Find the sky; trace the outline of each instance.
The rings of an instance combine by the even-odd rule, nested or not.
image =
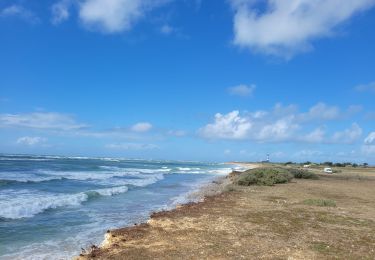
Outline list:
[[[354,162],[375,164],[375,0],[322,0],[83,0],[0,0],[0,153],[13,154],[35,154],[213,161],[260,161],[270,154],[272,161]]]

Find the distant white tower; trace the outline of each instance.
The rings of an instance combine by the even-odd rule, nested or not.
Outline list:
[[[268,153],[267,156],[266,162],[270,162],[270,155]]]

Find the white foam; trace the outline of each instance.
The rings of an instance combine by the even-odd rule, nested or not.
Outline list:
[[[138,175],[134,175],[138,178],[129,179],[115,178],[103,180],[97,182],[98,184],[107,185],[120,185],[118,186],[127,185],[131,185],[139,187],[144,187],[155,183],[165,178],[163,174],[136,174]]]
[[[138,169],[134,168],[136,169],[132,169],[135,170],[141,173],[151,173],[149,174],[163,172],[167,173],[165,172],[169,172],[172,170],[168,168],[154,169]]]
[[[191,170],[195,171],[199,170],[202,168],[194,167],[196,168],[182,167],[178,167],[176,168],[180,171],[193,171]]]
[[[195,168],[181,167],[177,167],[178,171],[175,173],[190,174],[210,174],[221,175],[225,175],[231,172],[233,170],[230,168],[217,168],[213,169],[208,168],[208,169]]]
[[[120,177],[131,176],[137,174],[137,172],[133,171],[134,172],[123,170],[125,171],[92,171],[94,172],[86,171],[57,171],[39,170],[38,173],[46,175],[75,180],[102,180],[111,178],[116,177]]]
[[[62,179],[62,177],[50,176],[42,176],[31,173],[26,173],[4,172],[0,172],[0,180],[10,181],[25,182],[40,182],[53,180],[57,180]]]
[[[218,168],[220,169],[216,169],[208,170],[208,173],[213,174],[222,175],[226,175],[232,172],[232,168]]]
[[[128,191],[128,187],[126,186],[122,186],[118,187],[107,188],[95,190],[93,191],[103,196],[111,196],[127,192]]]
[[[0,217],[3,218],[12,219],[29,218],[43,212],[48,209],[54,209],[67,206],[78,206],[89,199],[90,194],[94,193],[103,196],[111,196],[127,192],[129,187],[125,186],[118,186],[120,187],[115,187],[92,190],[73,194],[58,194],[43,192],[38,192],[30,190],[2,190],[0,194]]]
[[[3,161],[51,161],[51,159],[37,158],[13,158],[5,157],[1,157],[0,160]]]
[[[5,218],[14,219],[27,218],[31,217],[48,209],[54,209],[59,207],[68,206],[77,206],[88,199],[88,195],[84,193],[72,194],[54,194],[42,192],[37,192],[29,190],[3,190],[0,196],[0,217]]]

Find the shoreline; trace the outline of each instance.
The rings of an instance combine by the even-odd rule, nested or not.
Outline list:
[[[132,226],[122,227],[107,231],[104,235],[104,239],[99,246],[93,245],[78,256],[72,259],[78,260],[89,259],[97,257],[99,251],[111,250],[112,248],[117,247],[117,243],[121,241],[125,241],[132,238],[137,237],[139,233],[142,233],[145,229],[150,228],[156,223],[158,219],[161,219],[166,216],[176,215],[180,215],[192,209],[201,207],[202,205],[212,203],[217,198],[223,195],[225,190],[224,190],[226,186],[232,184],[229,178],[230,172],[228,175],[219,177],[211,183],[204,186],[195,191],[192,191],[190,195],[194,197],[192,201],[176,205],[174,208],[152,212],[146,222],[136,223]],[[119,236],[125,236],[129,238],[125,240],[122,238],[118,239]]]
[[[154,219],[158,216],[159,217],[169,212],[173,213],[175,211],[184,209],[184,207],[190,207],[193,205],[197,205],[205,201],[209,198],[223,194],[228,186],[232,184],[230,177],[232,173],[236,171],[233,167],[232,171],[228,173],[223,176],[219,176],[215,178],[209,183],[204,184],[191,191],[184,195],[186,202],[174,204],[170,205],[173,208],[163,209],[151,213],[148,220],[145,222],[139,223],[135,223],[134,226],[127,226],[113,229],[108,231],[103,235],[104,237],[103,241],[101,242],[99,246],[93,245],[89,248],[85,249],[85,251],[82,250],[80,255],[72,259],[85,259],[82,257],[87,257],[99,250],[107,249],[116,243],[113,239],[113,233],[120,231],[118,230],[124,231],[128,230],[131,232],[139,227],[143,227],[148,225],[152,223]],[[243,167],[243,171],[256,168],[261,165],[253,163],[227,162],[223,164],[225,164]]]
[[[257,259],[330,259],[334,258],[369,259],[375,258],[375,251],[373,247],[375,240],[375,178],[364,178],[360,176],[375,175],[375,169],[343,169],[342,174],[328,175],[320,174],[318,180],[304,179],[294,179],[289,183],[272,186],[246,186],[230,185],[226,191],[206,198],[201,202],[184,204],[174,209],[153,213],[148,222],[109,231],[105,235],[105,243],[100,247],[93,247],[88,251],[74,259],[110,259],[114,260],[127,259]],[[331,202],[334,206],[321,206],[310,203],[325,201]],[[232,176],[230,175],[224,179],[229,181]]]
[[[89,257],[97,251],[100,250],[105,250],[116,244],[116,240],[112,239],[117,236],[113,234],[120,232],[137,232],[138,229],[147,227],[154,222],[155,219],[165,215],[174,214],[172,212],[183,211],[194,206],[198,206],[202,203],[206,202],[216,196],[222,195],[227,187],[232,184],[231,174],[237,171],[232,167],[232,171],[222,176],[218,176],[208,183],[203,184],[184,195],[186,202],[174,204],[171,205],[172,208],[163,209],[151,213],[148,220],[146,222],[138,223],[134,223],[134,226],[128,226],[112,229],[114,230],[107,230],[102,241],[99,246],[94,245],[82,252],[77,257],[73,257],[73,259],[80,260],[85,259],[85,257]],[[240,167],[243,171],[260,167],[260,165],[253,163],[231,162],[227,162],[223,164],[234,165]]]

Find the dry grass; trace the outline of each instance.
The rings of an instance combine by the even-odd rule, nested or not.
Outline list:
[[[267,259],[375,259],[375,171],[371,169],[345,169],[341,174],[328,176],[321,174],[319,180],[309,180],[299,179],[287,184],[270,187],[262,186],[252,186],[248,187],[232,186],[223,194],[209,198],[203,203],[184,206],[172,211],[155,214],[149,223],[131,228],[115,230],[108,234],[110,245],[81,258],[106,259]],[[304,201],[311,199],[335,201],[337,207],[320,207],[304,204]]]
[[[336,202],[334,200],[322,199],[308,199],[303,202],[306,205],[314,206],[329,207],[336,207]]]

